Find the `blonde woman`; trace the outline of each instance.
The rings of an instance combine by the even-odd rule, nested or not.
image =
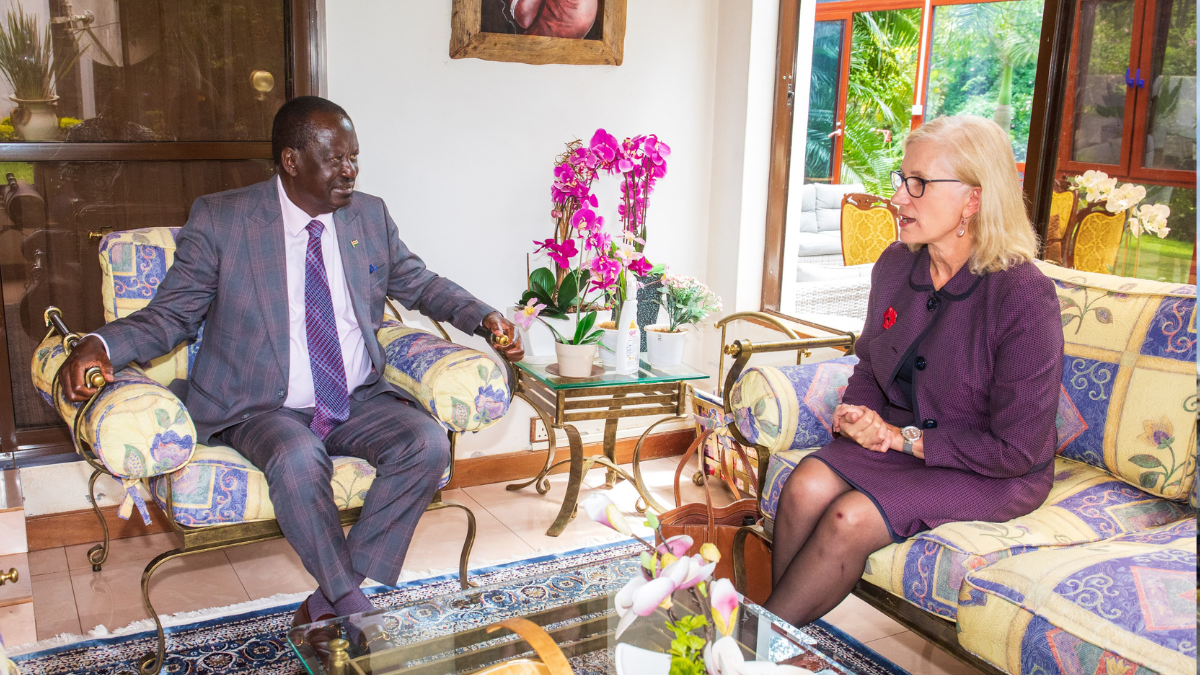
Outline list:
[[[1033,265],[1037,240],[1025,211],[1008,136],[990,120],[965,116],[936,118],[909,134],[900,170],[893,173],[893,201],[900,214],[900,241],[887,248],[874,267],[866,324],[855,349],[859,359],[833,419],[834,440],[800,462],[783,487],[774,528],[773,565],[774,590],[765,607],[794,624],[803,625],[827,613],[849,594],[873,551],[946,522],[963,520],[1004,521],[1029,513],[1045,501],[1051,486],[1056,437],[1055,420],[1063,362],[1063,338],[1054,284]]]

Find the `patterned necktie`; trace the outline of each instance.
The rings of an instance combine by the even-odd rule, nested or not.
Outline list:
[[[331,430],[349,418],[349,401],[344,364],[321,246],[321,236],[324,226],[319,220],[312,220],[306,227],[309,234],[306,256],[305,277],[305,309],[306,331],[315,396],[315,414],[309,427],[323,441]]]

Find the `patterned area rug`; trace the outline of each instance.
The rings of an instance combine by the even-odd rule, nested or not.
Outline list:
[[[376,607],[414,605],[404,612],[405,627],[396,638],[409,642],[490,624],[510,616],[523,615],[617,591],[636,570],[640,544],[620,542],[505,564],[473,571],[471,577],[485,588],[481,603],[471,603],[459,589],[455,574],[412,581],[397,587],[377,587],[367,591]],[[168,656],[163,672],[202,675],[223,675],[237,673],[292,674],[305,671],[284,637],[297,605],[286,605],[168,628]],[[155,636],[150,632],[80,642],[14,658],[24,675],[137,675],[137,660],[155,647]],[[799,630],[789,629],[797,639],[825,657],[810,665],[832,665],[823,675],[865,674],[870,675],[903,675],[907,673],[836,628],[819,621]],[[599,651],[571,661],[576,675],[606,675],[614,672],[611,652]]]

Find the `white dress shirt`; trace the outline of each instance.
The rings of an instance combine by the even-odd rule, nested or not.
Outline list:
[[[305,288],[306,255],[309,237],[306,227],[312,218],[289,199],[280,180],[276,177],[284,229],[287,283],[289,338],[289,381],[284,407],[298,409],[315,407],[315,394],[307,342]],[[352,392],[367,380],[373,368],[357,318],[354,313],[344,272],[332,212],[315,217],[325,226],[321,238],[321,248],[331,295],[346,376],[348,392]]]

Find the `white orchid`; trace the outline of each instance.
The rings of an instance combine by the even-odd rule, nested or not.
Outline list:
[[[674,582],[677,590],[684,590],[692,587],[709,579],[716,567],[716,562],[708,563],[698,554],[682,557],[664,568],[659,576],[669,578]]]
[[[1146,190],[1143,186],[1127,183],[1113,189],[1108,193],[1105,205],[1105,209],[1111,213],[1120,213],[1132,208],[1141,202],[1146,196]]]
[[[591,519],[616,531],[627,536],[632,533],[631,527],[618,507],[606,496],[598,492],[594,492],[584,500],[580,504]]]
[[[1111,178],[1105,173],[1101,171],[1089,170],[1076,178],[1076,184],[1078,188],[1084,191],[1086,201],[1093,203],[1107,200],[1110,192],[1114,189],[1117,183],[1117,179]]]
[[[659,606],[670,607],[670,598],[676,587],[674,581],[666,576],[648,580],[642,574],[637,574],[618,592],[614,600],[615,610],[620,618],[616,631],[617,638],[640,616],[650,616]]]
[[[1137,230],[1133,229],[1138,226],[1143,231],[1154,234],[1161,238],[1165,238],[1170,230],[1167,226],[1167,221],[1170,215],[1170,208],[1163,204],[1146,204],[1137,208],[1130,220],[1130,230],[1137,237]]]
[[[768,661],[746,661],[740,646],[733,637],[725,636],[712,643],[705,646],[704,655],[706,669],[710,675],[813,675],[812,671],[798,667],[778,664]]]

